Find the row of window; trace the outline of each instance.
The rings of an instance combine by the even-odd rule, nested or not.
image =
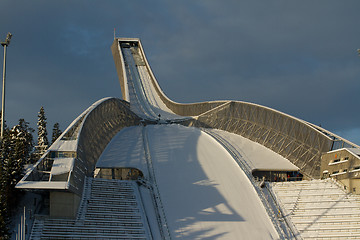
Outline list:
[[[343,159],[337,158],[339,159],[335,159],[329,162],[329,165],[333,165],[333,164],[345,162],[349,160],[349,157],[344,157]]]
[[[332,174],[333,175],[341,173],[342,174],[343,173],[347,173],[348,171],[348,169],[345,169],[341,170],[333,171]],[[357,167],[353,167],[350,172],[353,172],[357,170],[360,170],[360,166],[355,166]]]
[[[50,154],[50,158],[76,158],[76,152],[74,151],[51,151]]]
[[[345,173],[349,170],[346,169],[341,170],[333,171],[332,174],[333,175],[341,173]]]

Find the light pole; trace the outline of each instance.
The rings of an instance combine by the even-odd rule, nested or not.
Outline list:
[[[10,43],[10,40],[12,36],[13,35],[9,32],[4,42],[1,42],[1,44],[4,48],[4,52],[3,69],[3,75],[2,94],[2,100],[1,119],[1,133],[0,137],[2,141],[3,138],[4,128],[5,108],[5,86],[6,68],[6,50]]]

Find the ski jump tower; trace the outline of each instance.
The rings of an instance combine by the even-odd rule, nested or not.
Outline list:
[[[50,217],[61,218],[76,218],[84,193],[85,178],[97,175],[102,170],[97,168],[97,163],[106,148],[117,133],[129,126],[165,125],[174,124],[205,129],[216,129],[235,134],[259,144],[271,150],[290,162],[295,167],[283,168],[278,171],[299,171],[305,178],[312,179],[337,176],[343,172],[338,178],[357,192],[360,187],[358,180],[356,168],[360,163],[360,147],[318,126],[270,108],[256,104],[240,101],[211,101],[198,103],[184,104],[175,102],[168,98],[161,89],[145,56],[144,50],[139,39],[131,38],[116,38],[111,47],[122,92],[122,100],[117,98],[105,98],[96,102],[76,118],[53,145],[47,150],[41,158],[16,186],[16,188],[48,192],[50,201]],[[271,169],[253,167],[250,174],[263,173]],[[145,145],[145,155],[150,153]],[[117,176],[112,170],[112,178]]]
[[[145,56],[143,48],[139,39],[126,39],[120,38],[115,40],[111,47],[123,95],[123,99],[130,102],[130,107],[133,102],[139,102],[141,98],[149,99],[151,94],[159,96],[156,101],[160,102],[163,107],[164,111],[172,113],[182,117],[188,117],[186,123],[190,126],[219,129],[240,135],[261,144],[288,159],[297,166],[304,175],[313,178],[321,178],[321,159],[327,152],[343,148],[358,148],[360,147],[318,126],[270,108],[263,106],[251,103],[239,101],[215,101],[187,104],[183,104],[175,102],[168,98],[161,89],[153,74]],[[143,94],[138,94],[136,84],[139,84]],[[156,113],[153,118],[157,118]]]

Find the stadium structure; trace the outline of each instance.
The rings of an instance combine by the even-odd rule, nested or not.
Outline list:
[[[105,98],[96,102],[76,118],[58,139],[30,169],[16,187],[35,193],[34,202],[36,211],[28,216],[29,239],[342,239],[360,239],[360,205],[358,194],[360,190],[360,147],[316,125],[267,107],[242,101],[215,101],[187,104],[178,103],[171,100],[164,94],[152,72],[139,39],[129,38],[115,38],[111,47],[121,87],[122,98]]]

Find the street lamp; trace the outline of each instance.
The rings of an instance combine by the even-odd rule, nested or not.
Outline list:
[[[1,44],[4,48],[4,52],[3,69],[3,76],[2,95],[2,100],[1,119],[1,133],[0,137],[2,141],[3,138],[4,128],[5,108],[5,85],[6,67],[6,48],[9,46],[11,37],[12,37],[12,34],[9,32],[4,42],[1,42]]]

